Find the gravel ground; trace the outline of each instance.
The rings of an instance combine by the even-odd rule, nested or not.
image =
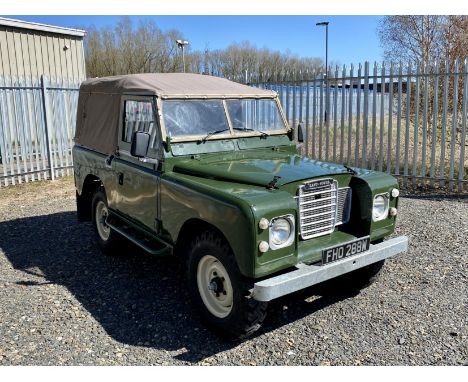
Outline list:
[[[39,183],[0,189],[0,365],[181,365],[185,364],[222,365],[468,365],[468,262],[466,252],[468,232],[468,198],[424,195],[408,195],[400,200],[400,215],[396,234],[407,234],[410,239],[410,252],[388,261],[378,281],[357,295],[326,297],[315,295],[312,289],[272,302],[263,328],[252,338],[240,343],[223,343],[201,325],[188,300],[183,277],[173,258],[152,258],[134,250],[119,258],[103,257],[93,244],[91,224],[77,224],[72,179],[65,179],[46,184]]]

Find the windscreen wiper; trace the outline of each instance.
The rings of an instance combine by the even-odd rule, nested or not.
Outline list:
[[[358,174],[357,173],[354,169],[344,164],[342,164],[343,166],[347,171],[348,172],[354,175]]]
[[[233,130],[240,131],[249,131],[256,132],[260,133],[260,136],[263,137],[267,137],[270,135],[266,133],[255,129],[249,128],[241,128],[233,127]],[[213,135],[220,133],[231,130],[228,128],[224,129],[209,132],[206,136],[199,141],[201,143],[205,143],[208,138]]]
[[[225,131],[229,131],[230,130],[229,128],[225,128],[225,129],[218,130],[209,132],[206,136],[198,142],[205,143],[208,138],[213,135],[221,133]]]
[[[270,135],[266,133],[265,132],[250,128],[241,128],[233,127],[233,130],[240,131],[250,131],[257,132],[261,134],[260,136],[263,137],[267,137]]]

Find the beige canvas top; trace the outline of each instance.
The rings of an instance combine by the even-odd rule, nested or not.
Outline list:
[[[165,98],[222,97],[274,97],[276,92],[269,90],[264,90],[233,82],[223,78],[205,75],[186,73],[146,73],[142,74],[125,75],[90,79],[82,83],[80,91],[93,92],[112,93],[119,94],[136,92],[155,95]]]
[[[106,77],[86,80],[81,84],[77,112],[77,120],[75,138],[75,143],[110,155],[116,150],[118,139],[118,129],[120,106],[120,95],[125,94],[140,94],[153,95],[163,98],[275,98],[277,93],[273,91],[260,89],[233,82],[223,78],[197,74],[185,73],[149,73]]]

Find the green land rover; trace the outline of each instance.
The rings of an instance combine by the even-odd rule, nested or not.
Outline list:
[[[394,231],[399,192],[397,180],[387,174],[309,159],[298,155],[297,143],[302,141],[302,127],[289,128],[276,92],[255,88],[210,76],[177,73],[173,74],[142,74],[89,79],[80,86],[75,143],[73,151],[78,220],[94,222],[97,243],[105,254],[116,254],[122,239],[129,240],[151,254],[179,256],[186,261],[189,293],[204,322],[221,336],[232,339],[244,337],[257,329],[265,318],[268,301],[314,285],[357,290],[369,284],[381,269],[385,259],[407,250],[408,240],[404,236],[382,241]]]

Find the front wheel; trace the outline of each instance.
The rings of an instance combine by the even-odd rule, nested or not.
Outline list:
[[[197,236],[190,246],[188,256],[188,285],[192,300],[200,313],[202,319],[206,325],[224,339],[232,340],[246,337],[258,329],[266,316],[267,303],[254,300],[249,296],[251,285],[240,273],[231,249],[224,239],[215,233],[208,231]]]

